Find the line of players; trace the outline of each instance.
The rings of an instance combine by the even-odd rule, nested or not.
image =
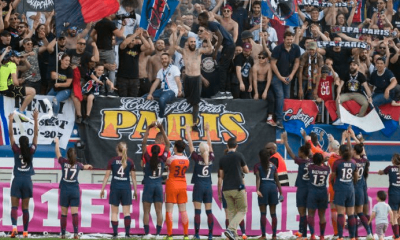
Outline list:
[[[281,138],[291,156],[299,166],[296,182],[297,190],[297,202],[300,218],[298,238],[303,239],[307,237],[307,222],[311,233],[311,239],[315,239],[314,226],[314,216],[317,209],[320,217],[320,239],[324,239],[324,232],[326,224],[325,211],[328,206],[328,197],[331,204],[332,220],[335,234],[343,240],[344,214],[347,213],[350,239],[356,239],[356,219],[358,215],[368,234],[371,239],[371,229],[368,224],[369,216],[363,214],[368,212],[368,200],[366,180],[369,164],[362,143],[357,143],[352,150],[350,138],[356,139],[350,127],[343,135],[347,142],[341,145],[330,135],[328,152],[324,152],[318,145],[318,139],[316,135],[305,136],[306,144],[300,148],[296,157],[288,144],[286,132],[282,134]],[[189,160],[184,154],[186,144],[182,139],[174,142],[174,156],[169,154],[170,142],[161,124],[152,123],[148,128],[143,139],[143,157],[144,181],[143,200],[145,238],[151,238],[149,227],[149,216],[151,204],[154,203],[157,216],[156,233],[160,234],[163,222],[162,209],[163,198],[162,175],[165,164],[169,171],[165,189],[167,239],[172,240],[172,210],[174,204],[178,204],[180,217],[184,232],[184,240],[188,239],[188,219],[186,211],[187,193],[186,172],[189,166]],[[28,208],[33,189],[31,177],[34,173],[32,162],[37,145],[38,133],[38,112],[34,110],[34,136],[31,146],[26,135],[19,138],[19,147],[15,142],[13,132],[13,113],[9,117],[9,135],[14,157],[13,179],[11,186],[11,202],[12,238],[17,237],[17,211],[20,199],[23,213],[23,237],[28,237],[29,212]],[[123,208],[126,236],[129,237],[131,219],[129,210],[133,198],[137,199],[135,167],[133,162],[127,155],[127,143],[119,142],[116,149],[117,156],[109,160],[100,196],[104,198],[104,189],[112,172],[112,177],[109,196],[109,202],[111,206],[111,224],[113,228],[113,236],[117,238],[118,218],[118,208],[121,203]],[[208,124],[204,128],[208,140],[199,144],[199,153],[196,152],[191,138],[191,128],[187,125],[186,136],[191,154],[190,157],[195,163],[192,181],[193,186],[193,199],[195,210],[195,238],[199,239],[201,203],[205,203],[209,232],[209,240],[213,235],[213,215],[211,209],[212,196],[211,175],[214,159]],[[55,139],[56,147],[55,152],[62,169],[62,178],[60,182],[60,204],[62,208],[61,223],[61,238],[65,238],[68,208],[71,207],[74,230],[74,239],[78,238],[78,209],[80,202],[80,195],[78,177],[80,170],[91,169],[92,165],[84,165],[76,161],[76,151],[72,148],[67,150],[67,160],[61,156],[57,139]],[[276,239],[277,218],[275,208],[279,200],[283,201],[281,189],[277,176],[275,165],[269,161],[271,154],[266,148],[259,152],[260,163],[255,166],[257,194],[261,213],[261,239],[266,239],[266,207],[269,206],[272,220],[272,237]],[[398,211],[400,203],[400,182],[399,177],[400,155],[395,154],[392,159],[392,165],[378,172],[389,175],[389,204],[393,211],[392,228],[396,239],[399,239]],[[146,145],[151,128],[158,128],[160,132],[156,134],[155,144]],[[234,140],[232,145],[227,148],[238,148]],[[325,189],[328,181],[330,190]],[[132,184],[134,190],[132,198]]]

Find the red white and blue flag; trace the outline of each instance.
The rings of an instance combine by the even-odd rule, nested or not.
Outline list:
[[[273,19],[277,20],[283,25],[296,27],[300,25],[299,17],[297,11],[297,1],[295,0],[262,0],[261,3],[262,15],[263,15],[271,19]]]
[[[142,10],[141,20],[140,23],[140,27],[148,31],[149,35],[153,37],[154,40],[157,40],[170,20],[175,10],[179,3],[179,1],[175,0],[144,0]]]
[[[81,26],[87,23],[94,22],[117,12],[119,8],[118,0],[55,0],[55,12],[57,36],[58,37],[70,26]]]

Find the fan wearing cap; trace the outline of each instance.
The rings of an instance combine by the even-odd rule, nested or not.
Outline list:
[[[85,29],[83,31],[78,34],[77,33],[77,27],[75,26],[70,26],[67,30],[67,34],[65,35],[66,39],[66,48],[69,49],[74,49],[77,47],[77,43],[79,39],[86,38],[87,35],[91,29],[93,25],[93,23],[91,22],[87,24]]]
[[[274,109],[274,95],[272,90],[270,90],[270,86],[272,78],[272,70],[268,58],[268,54],[264,51],[258,54],[258,61],[254,65],[252,69],[253,82],[254,94],[254,99],[258,99],[267,100],[268,105],[267,106],[267,113],[268,117],[267,119],[267,123],[272,126],[277,126],[273,119]]]
[[[20,86],[20,82],[18,78],[17,71],[17,66],[20,62],[22,55],[15,51],[9,49],[11,48],[3,48],[2,54],[0,58],[2,64],[0,68],[0,94],[5,96],[14,98],[19,97],[24,99],[20,108],[19,107],[19,112],[26,116],[25,110],[27,106],[32,100],[36,94],[36,90],[30,87]]]
[[[231,6],[227,4],[226,5],[222,7],[222,18],[220,15],[216,14],[214,14],[215,19],[230,33],[232,37],[234,42],[236,43],[238,36],[238,23],[232,19],[232,13],[233,11]],[[221,1],[220,1],[221,3],[223,2]]]
[[[249,43],[243,43],[242,48],[243,48],[243,52],[236,56],[234,60],[235,72],[236,73],[233,78],[232,83],[232,91],[234,98],[251,99],[251,94],[253,87],[252,88],[253,83],[250,80],[251,68],[253,67],[254,63],[253,57],[251,55],[252,49],[252,45]]]
[[[186,45],[185,43],[185,48],[181,48],[178,43],[180,43],[182,37],[185,32],[181,30],[176,42],[174,43],[176,51],[183,55],[182,56],[185,66],[184,89],[185,97],[187,101],[193,108],[193,113],[192,111],[193,119],[192,130],[198,132],[199,130],[197,126],[199,109],[200,98],[201,92],[201,64],[202,54],[211,54],[213,49],[211,41],[212,35],[205,32],[207,43],[206,47],[203,47],[196,49],[196,37],[189,37]]]
[[[229,67],[232,60],[234,56],[235,46],[233,39],[229,33],[220,24],[215,22],[209,21],[209,16],[207,12],[203,12],[199,14],[198,19],[199,24],[193,25],[192,32],[198,32],[199,25],[200,26],[204,27],[212,32],[217,36],[218,40],[214,50],[213,55],[214,60],[216,60],[218,52],[221,46],[223,47],[221,52],[221,56],[218,64],[219,68],[219,77],[220,83],[219,92],[211,98],[215,99],[232,99],[233,97],[230,91],[230,84],[228,76]]]
[[[271,57],[271,53],[267,46],[268,45],[263,45],[256,43],[253,39],[253,34],[248,30],[246,30],[241,33],[241,38],[244,44],[245,43],[249,43],[252,47],[252,51],[251,55],[255,62],[259,61],[258,60],[258,54],[262,52],[262,51],[266,51]],[[263,39],[265,39],[264,34],[263,36],[262,34]]]
[[[337,89],[337,96],[336,100],[337,110],[338,119],[332,125],[343,125],[340,119],[340,115],[339,104],[342,104],[347,101],[353,100],[358,103],[361,107],[359,112],[357,115],[358,117],[362,117],[365,115],[369,105],[369,102],[372,102],[371,95],[372,95],[368,85],[366,77],[359,70],[359,62],[352,58],[350,63],[349,74],[346,75],[344,79],[340,79],[340,83]],[[368,99],[364,96],[362,87],[364,88],[367,95]]]
[[[6,31],[8,30],[3,30],[0,34],[0,49],[3,49],[9,46],[13,47],[11,45],[11,40],[12,38],[10,32]]]
[[[299,79],[299,99],[303,99],[312,100],[314,92],[316,96],[316,83],[317,79],[321,76],[321,68],[324,64],[323,58],[321,54],[317,52],[317,43],[314,41],[309,41],[306,47],[307,51],[300,57],[299,76],[298,81]]]

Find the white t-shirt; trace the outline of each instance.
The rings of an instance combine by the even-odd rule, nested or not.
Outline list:
[[[389,212],[391,209],[389,205],[387,203],[383,202],[379,202],[374,206],[372,211],[376,213],[375,221],[377,225],[383,223],[388,224],[388,216]]]
[[[127,18],[125,19],[126,23],[126,25],[124,29],[124,35],[126,36],[129,34],[133,34],[135,29],[139,26],[141,20],[141,16],[140,15],[136,13],[136,19]],[[120,8],[117,13],[118,14],[123,14],[127,13],[127,12],[121,5]],[[118,22],[117,27],[120,29],[122,25],[122,20],[118,20]]]
[[[170,90],[174,91],[176,97],[178,94],[178,88],[177,84],[175,80],[175,77],[180,77],[181,73],[177,66],[170,64],[166,69],[162,68],[158,71],[156,79],[160,79],[161,83],[161,89],[163,89],[163,91],[167,91]]]
[[[277,34],[275,29],[271,27],[268,27],[266,32],[267,32],[269,36],[268,35],[268,40],[272,43],[274,43],[272,47],[273,48],[275,47],[275,43],[279,42],[278,41],[278,39]],[[253,36],[253,40],[255,41],[259,41],[259,35],[260,31],[259,29],[252,31]]]

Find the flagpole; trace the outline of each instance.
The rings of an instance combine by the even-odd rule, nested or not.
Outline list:
[[[249,11],[251,11],[251,0],[249,0]]]
[[[58,51],[58,39],[56,36],[56,46],[55,44],[56,50],[56,72],[57,76],[55,80],[56,81],[55,83],[59,82],[58,81],[58,64],[59,60]]]

